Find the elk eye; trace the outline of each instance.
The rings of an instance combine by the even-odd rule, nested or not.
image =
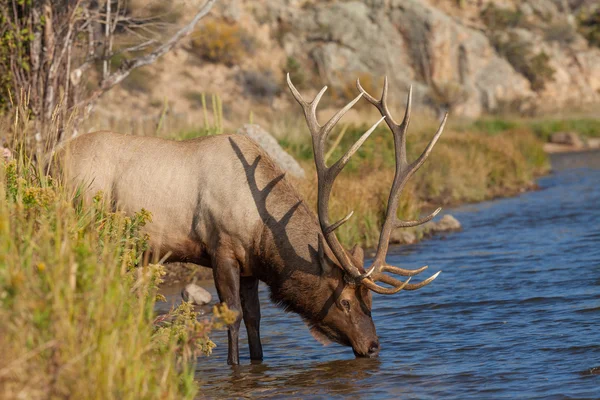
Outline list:
[[[341,304],[344,308],[346,311],[350,311],[350,302],[347,300],[341,300]]]

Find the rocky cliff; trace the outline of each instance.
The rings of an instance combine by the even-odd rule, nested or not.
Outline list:
[[[173,108],[183,113],[200,113],[200,93],[217,93],[225,105],[225,119],[247,119],[249,111],[261,104],[270,110],[287,108],[291,100],[284,89],[284,72],[290,72],[295,82],[307,91],[327,83],[332,88],[329,101],[340,102],[355,95],[354,82],[358,76],[366,87],[378,92],[381,76],[388,75],[397,94],[405,93],[409,85],[413,85],[416,101],[437,113],[451,108],[453,113],[473,117],[486,113],[508,112],[533,114],[568,108],[577,109],[600,101],[600,2],[593,0],[377,0],[351,1],[270,0],[221,0],[209,19],[202,22],[193,39],[148,70],[142,89],[128,85],[107,96],[101,107],[110,112],[122,109],[124,101],[145,113],[149,107],[160,108],[163,99],[167,99]]]

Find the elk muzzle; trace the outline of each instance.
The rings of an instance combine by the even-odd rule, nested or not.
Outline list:
[[[378,338],[373,339],[375,340],[368,341],[364,344],[360,346],[353,346],[353,351],[356,357],[360,357],[373,358],[379,356],[380,347]]]

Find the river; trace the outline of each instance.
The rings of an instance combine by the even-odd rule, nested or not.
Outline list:
[[[198,359],[196,376],[201,388],[200,398],[266,397],[323,398],[408,398],[427,399],[450,398],[526,398],[531,399],[600,398],[600,233],[600,152],[553,155],[554,173],[539,180],[540,190],[523,194],[518,197],[468,205],[450,210],[463,224],[464,231],[391,250],[388,261],[411,269],[427,264],[432,272],[442,269],[443,273],[434,283],[416,292],[404,292],[391,296],[374,295],[373,316],[383,348],[378,359],[355,359],[350,348],[334,345],[323,347],[314,340],[298,316],[286,313],[270,304],[266,287],[261,287],[262,320],[261,333],[266,360],[259,364],[250,364],[244,332],[242,327],[241,366],[226,366],[227,348],[225,332],[214,332],[212,338],[218,346],[211,357]],[[216,298],[214,287],[207,286]]]

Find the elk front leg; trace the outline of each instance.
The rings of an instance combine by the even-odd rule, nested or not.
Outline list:
[[[242,277],[241,280],[240,292],[244,323],[246,327],[248,337],[250,356],[251,360],[263,360],[263,353],[260,338],[260,320],[261,316],[259,299],[258,294],[258,279],[251,277]]]
[[[217,256],[213,264],[213,272],[215,284],[220,301],[226,303],[230,309],[236,311],[238,314],[235,322],[228,326],[228,364],[233,365],[239,364],[239,350],[238,343],[239,329],[242,317],[242,311],[240,297],[240,273],[238,261],[231,259],[220,259]]]

